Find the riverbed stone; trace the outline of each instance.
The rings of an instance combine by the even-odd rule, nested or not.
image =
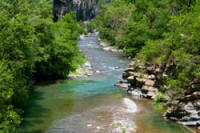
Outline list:
[[[134,68],[132,67],[130,67],[126,69],[125,72],[131,72],[129,71],[134,72]]]
[[[154,86],[155,82],[156,81],[150,80],[146,80],[145,83],[145,85],[150,86]]]
[[[156,77],[154,77],[156,76],[152,74],[148,76],[149,79],[154,80],[155,80]]]
[[[117,83],[116,86],[120,88],[122,88],[126,90],[128,90],[128,89],[130,85],[129,83]]]
[[[129,76],[127,79],[128,82],[130,83],[134,83],[134,78],[136,77],[132,76]]]

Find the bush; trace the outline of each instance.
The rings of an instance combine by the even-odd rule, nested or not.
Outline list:
[[[200,17],[199,13],[200,9],[200,5],[199,1],[184,1],[178,0],[174,1],[168,0],[121,0],[113,0],[111,3],[105,6],[101,9],[99,14],[92,23],[94,23],[96,29],[99,30],[101,38],[106,40],[112,45],[124,50],[124,53],[128,56],[137,58],[147,64],[157,65],[162,66],[163,71],[167,64],[173,64],[173,68],[170,70],[168,78],[162,80],[165,86],[166,92],[171,91],[173,92],[173,96],[175,97],[179,96],[185,92],[188,88],[189,83],[200,76],[200,33],[199,31],[200,27],[199,20],[200,22]]]
[[[80,25],[76,22],[75,18],[76,17],[71,14],[67,14],[62,20],[54,24],[52,23],[48,24],[48,21],[43,21],[46,23],[38,25],[39,30],[36,34],[40,36],[38,41],[39,41],[40,46],[38,50],[40,52],[38,56],[38,60],[39,59],[36,63],[36,74],[37,78],[46,79],[56,79],[60,78],[62,79],[66,78],[70,71],[74,71],[77,67],[78,64],[83,63],[83,56],[80,52],[77,45],[78,41],[79,34],[81,30],[81,29]],[[44,27],[47,26],[47,28]]]
[[[101,9],[99,14],[96,18],[92,23],[98,29],[100,33],[100,37],[108,41],[111,45],[115,45],[119,48],[124,49],[126,55],[128,56],[135,57],[136,55],[149,40],[156,40],[162,38],[164,32],[168,31],[167,25],[170,19],[170,12],[168,6],[170,1],[157,1],[153,0],[149,1],[134,1],[118,0],[114,0],[109,4],[105,6]]]
[[[81,27],[75,19],[74,15],[70,13],[65,16],[62,20],[56,23],[53,23],[51,12],[51,2],[46,0],[28,1],[23,1],[17,0],[13,1],[7,0],[0,0],[0,75],[0,133],[14,133],[16,129],[20,124],[21,120],[20,115],[22,115],[25,108],[31,95],[30,86],[32,80],[42,80],[66,78],[70,71],[74,71],[78,65],[83,62],[83,56],[80,52],[77,46],[79,34],[81,31]]]
[[[5,60],[0,62],[0,98],[0,133],[10,133],[14,132],[16,127],[19,126],[21,120],[18,114],[15,112],[11,103],[12,97],[14,93],[15,85],[14,78],[11,71],[9,69],[7,64]]]
[[[134,8],[135,7],[131,4],[128,4],[125,2],[121,0],[113,0],[110,4],[104,5],[100,11],[99,15],[93,20],[92,25],[95,25],[97,30],[100,32],[100,37],[107,41],[112,45],[115,45],[117,40],[119,39],[118,36],[120,33],[121,32],[120,29],[126,27],[130,18],[132,15]]]
[[[163,38],[158,40],[149,42],[146,46],[144,46],[139,56],[142,59],[146,62],[150,62],[153,64],[162,64],[164,65],[171,62],[173,63],[175,67],[173,69],[170,75],[165,83],[168,86],[167,91],[171,89],[174,93],[174,98],[179,96],[183,94],[188,88],[189,83],[194,80],[194,79],[199,77],[200,57],[200,48],[199,31],[200,25],[198,22],[200,17],[198,13],[196,13],[200,11],[200,4],[198,1],[195,6],[187,13],[183,14],[179,16],[172,16],[170,21],[168,25],[169,32],[165,33],[163,36]]]
[[[122,36],[117,44],[119,48],[125,48],[125,54],[128,56],[134,57],[140,50],[145,44],[148,39],[148,30],[149,30],[147,26],[144,21],[137,22],[131,21],[130,21],[127,27],[123,30],[122,35]]]

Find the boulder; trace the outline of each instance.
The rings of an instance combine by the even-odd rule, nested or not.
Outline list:
[[[144,78],[136,77],[137,82],[140,82],[144,84],[146,81],[146,79]]]
[[[125,72],[131,72],[129,71],[134,72],[134,68],[132,67],[130,67],[126,69]]]
[[[145,85],[150,86],[154,86],[155,82],[156,81],[150,80],[146,80],[145,83]]]
[[[131,84],[125,83],[118,83],[114,85],[120,88],[124,88],[122,89],[128,90],[130,85]]]
[[[109,47],[104,47],[103,50],[108,51],[109,51],[113,48]]]
[[[156,79],[155,75],[152,74],[148,76],[149,79],[154,80]]]

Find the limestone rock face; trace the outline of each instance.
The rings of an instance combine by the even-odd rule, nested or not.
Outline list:
[[[128,65],[130,66],[123,72],[122,77],[122,78],[117,84],[118,87],[123,88],[122,86],[126,86],[125,88],[128,93],[132,94],[133,95],[138,97],[151,99],[155,99],[157,92],[158,94],[158,89],[155,87],[156,83],[156,78],[154,74],[153,75],[153,71],[156,71],[155,68],[148,68],[148,70],[144,64],[139,64],[135,66],[135,64],[136,63],[132,62]],[[147,73],[147,70],[152,72],[151,74]]]
[[[169,108],[168,109],[164,115],[167,119],[174,120],[184,125],[190,126],[194,126],[200,128],[200,78],[196,79],[192,82],[191,82],[187,92],[186,91],[183,97],[176,100],[176,102],[172,102],[172,106]]]
[[[67,13],[72,11],[75,12],[77,19],[77,20],[81,20],[86,21],[84,20],[89,20],[96,16],[98,12],[98,1],[96,0],[53,0],[53,11],[54,21],[56,21],[61,18]]]

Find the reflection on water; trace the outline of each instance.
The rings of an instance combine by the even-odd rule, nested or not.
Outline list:
[[[80,41],[80,49],[87,55],[91,62],[93,70],[101,72],[90,77],[82,79],[64,81],[51,84],[41,85],[36,88],[31,101],[25,115],[25,120],[22,126],[19,130],[19,133],[96,133],[160,133],[188,133],[188,131],[183,127],[174,123],[164,121],[160,115],[153,112],[150,101],[140,100],[135,100],[119,89],[115,88],[114,85],[121,75],[122,72],[128,63],[127,60],[112,53],[103,51],[97,44],[97,37],[94,33]]]

